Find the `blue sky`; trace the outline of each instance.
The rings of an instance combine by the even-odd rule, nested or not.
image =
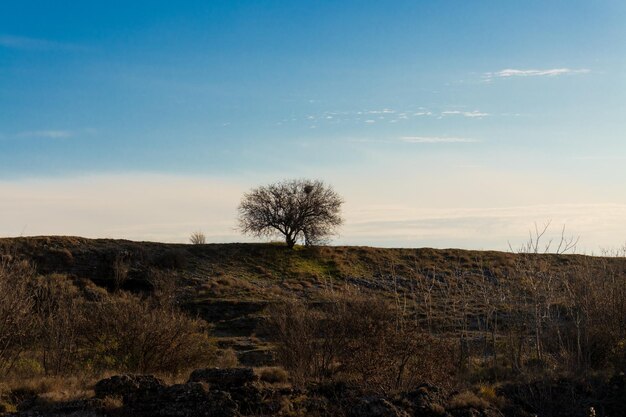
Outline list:
[[[626,140],[626,4],[622,1],[400,1],[378,2],[348,1],[4,1],[0,2],[0,192],[0,214],[9,221],[0,226],[0,234],[68,234],[184,242],[191,231],[201,229],[214,241],[243,240],[233,228],[238,196],[251,186],[283,178],[316,177],[331,183],[346,199],[346,225],[336,243],[505,249],[508,241],[521,242],[533,223],[549,221],[579,234],[585,252],[626,242]]]

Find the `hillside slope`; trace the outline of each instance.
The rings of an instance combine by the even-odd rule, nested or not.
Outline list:
[[[459,326],[461,316],[474,327],[479,327],[481,319],[494,296],[512,299],[529,296],[520,284],[529,268],[545,277],[562,277],[581,272],[592,274],[609,269],[621,275],[626,274],[626,259],[590,257],[578,255],[526,255],[489,251],[471,251],[455,249],[395,249],[331,246],[290,250],[283,246],[274,244],[218,244],[192,245],[50,236],[0,239],[0,252],[3,256],[30,260],[40,274],[63,274],[79,280],[86,279],[111,290],[116,286],[135,292],[146,292],[164,281],[174,286],[179,300],[189,311],[197,313],[215,326],[213,334],[221,339],[222,347],[235,347],[244,361],[264,361],[265,337],[259,329],[259,320],[266,306],[277,301],[296,298],[318,301],[330,292],[340,289],[370,293],[415,308],[421,319],[443,331],[450,326]]]
[[[66,410],[54,415],[66,415],[80,408],[93,411],[104,405],[88,391],[97,386],[117,387],[114,396],[147,380],[146,390],[139,393],[142,401],[126,396],[111,405],[135,415],[141,410],[172,409],[178,415],[181,404],[191,410],[203,409],[217,398],[232,398],[245,415],[257,415],[260,407],[287,403],[290,416],[299,406],[315,415],[350,415],[331,411],[366,407],[354,415],[410,415],[486,416],[517,415],[573,416],[610,415],[624,409],[626,356],[626,258],[427,249],[385,249],[365,247],[288,248],[275,244],[223,244],[189,245],[54,236],[0,239],[0,295],[5,349],[0,349],[0,370],[5,378],[0,385],[0,412],[22,408],[28,416],[37,410]],[[184,374],[205,366],[222,368],[209,385],[178,381]],[[265,376],[267,380],[227,392],[233,372]],[[137,374],[156,373],[170,380],[168,384]],[[56,378],[57,388],[44,387],[50,377]],[[123,375],[93,383],[115,372]],[[75,383],[74,395],[63,394]],[[419,398],[428,398],[427,409]]]

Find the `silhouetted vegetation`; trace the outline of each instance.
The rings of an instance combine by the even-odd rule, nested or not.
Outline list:
[[[340,213],[343,200],[332,188],[317,180],[290,180],[256,188],[245,194],[239,206],[239,224],[242,232],[256,236],[272,236],[277,234],[284,236],[287,246],[291,248],[302,238],[307,246],[322,243],[343,223]]]
[[[191,234],[190,239],[189,239],[191,244],[206,244],[206,237],[203,232],[197,231]]]

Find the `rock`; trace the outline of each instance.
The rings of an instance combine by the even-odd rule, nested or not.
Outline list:
[[[452,414],[453,417],[484,417],[485,415],[480,411],[476,409],[472,408],[464,408],[462,409],[458,409],[452,410],[451,414]]]
[[[232,389],[246,386],[258,381],[258,377],[254,373],[253,368],[232,368],[228,369],[214,368],[206,368],[193,371],[189,378],[188,382],[203,382],[207,383],[213,388],[227,391]]]
[[[446,394],[439,388],[433,385],[427,384],[422,384],[414,390],[401,395],[402,402],[408,404],[413,409],[416,416],[424,417],[439,416],[445,413],[445,409],[443,406],[445,403]]]
[[[179,384],[171,386],[164,390],[161,397],[158,399],[157,408],[152,410],[152,413],[146,415],[162,417],[236,417],[240,416],[238,404],[232,399],[230,394],[223,391],[209,390],[206,384],[195,382],[191,382],[184,384]]]
[[[263,400],[268,397],[268,393],[263,393],[258,385],[258,377],[251,368],[231,368],[227,369],[215,368],[205,368],[196,370],[192,372],[186,385],[197,384],[206,384],[212,390],[217,390],[227,392],[231,400],[238,406],[238,410],[247,415],[261,412],[266,410],[266,405]]]
[[[503,413],[495,408],[488,408],[483,410],[479,410],[475,408],[469,407],[470,408],[456,409],[451,411],[452,417],[503,417]]]
[[[196,382],[167,386],[160,380],[152,376],[128,375],[119,375],[98,382],[95,387],[96,397],[101,398],[116,396],[122,397],[124,405],[122,415],[142,417],[236,417],[240,416],[238,411],[239,407],[228,392],[217,390],[210,390],[206,383]]]
[[[376,397],[363,397],[358,400],[357,404],[353,406],[349,412],[349,417],[409,417],[408,413],[400,409],[385,399]]]
[[[94,388],[96,398],[102,398],[116,396],[122,397],[125,403],[139,401],[156,397],[161,393],[165,385],[160,379],[150,375],[139,375],[125,374],[112,377],[99,381]]]
[[[210,396],[210,392],[207,385],[199,382],[191,382],[184,384],[176,384],[166,388],[162,394],[160,400],[165,401],[169,401],[177,403],[199,401],[206,401]]]
[[[332,415],[331,410],[332,406],[331,402],[325,397],[315,397],[317,396],[309,397],[307,396],[299,403],[306,413],[307,412],[311,413],[311,415],[324,416]]]
[[[56,403],[52,403],[39,399],[31,404],[27,410],[23,410],[15,414],[10,414],[11,416],[18,417],[66,417],[70,416],[75,417],[98,417],[106,414],[103,410],[102,400],[93,398],[82,400],[74,400],[66,402]]]
[[[270,366],[276,363],[275,356],[273,351],[268,349],[252,349],[254,350],[249,350],[238,352],[238,359],[241,364],[245,366],[253,366],[257,367],[264,366]]]

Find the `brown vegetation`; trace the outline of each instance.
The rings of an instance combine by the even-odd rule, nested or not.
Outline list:
[[[322,303],[310,304],[294,301],[275,306],[269,311],[268,332],[276,339],[278,360],[290,373],[294,381],[301,383],[312,380],[320,382],[336,380],[349,381],[382,393],[405,390],[422,382],[429,382],[450,387],[454,370],[452,366],[453,349],[447,340],[427,335],[416,322],[380,299],[355,293],[332,294]]]
[[[173,304],[153,297],[144,298],[122,292],[110,294],[85,281],[77,282],[63,275],[38,276],[26,262],[6,261],[0,264],[0,342],[0,369],[5,376],[30,374],[61,375],[83,374],[88,371],[96,374],[107,371],[152,372],[175,373],[213,361],[215,350],[207,335],[205,322],[188,316]]]
[[[281,385],[289,380],[299,387],[332,387],[333,392],[343,392],[340,384],[390,398],[404,395],[426,383],[452,393],[444,406],[499,407],[519,407],[545,416],[556,415],[556,393],[572,393],[560,407],[573,415],[592,406],[600,416],[614,406],[616,395],[608,380],[626,369],[626,260],[622,257],[594,257],[544,253],[526,248],[518,253],[476,252],[455,250],[324,247],[286,249],[280,245],[178,245],[47,237],[27,239],[0,239],[0,318],[0,371],[3,379],[19,392],[15,379],[64,378],[92,379],[109,372],[134,372],[179,375],[188,369],[215,364],[225,367],[243,365],[265,366],[257,371],[264,383]],[[62,398],[63,394],[46,391],[40,395]],[[8,410],[16,404],[0,394]],[[365,409],[384,404],[364,402]]]

